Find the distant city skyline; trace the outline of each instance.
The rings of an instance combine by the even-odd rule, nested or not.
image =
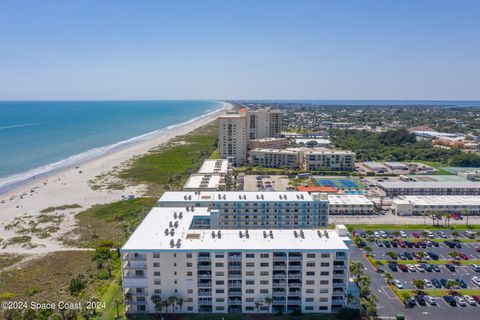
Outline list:
[[[360,0],[356,1],[222,1],[216,0],[194,1],[79,1],[0,1],[0,100],[142,100],[146,99],[273,100],[480,100],[480,87],[478,79],[480,72],[480,2],[472,0],[458,2],[445,0],[403,1]]]

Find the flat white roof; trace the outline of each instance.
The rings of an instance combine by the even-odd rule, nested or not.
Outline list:
[[[393,168],[404,168],[408,169],[408,166],[406,164],[399,162],[384,162],[384,164]]]
[[[428,182],[417,182],[395,181],[385,181],[383,182],[377,182],[377,184],[383,188],[390,189],[394,188],[415,189],[432,189],[436,188],[441,189],[445,189],[449,188],[451,189],[474,188],[480,188],[480,182],[463,181],[455,182],[442,182],[438,181]]]
[[[279,141],[284,141],[287,139],[285,138],[281,138],[270,137],[266,138],[254,139],[250,140],[250,142],[262,142]]]
[[[252,153],[257,152],[262,153],[266,153],[285,154],[294,155],[298,154],[299,151],[298,150],[286,149],[279,149],[261,148],[256,148],[249,151]]]
[[[373,169],[386,169],[386,167],[383,163],[379,162],[369,161],[367,161],[362,163],[363,165]]]
[[[192,174],[187,181],[184,186],[184,189],[213,189],[218,188],[221,182],[222,178],[222,176],[218,174]]]
[[[309,194],[308,192],[290,191],[286,192],[259,192],[231,191],[200,192],[188,191],[169,191],[164,193],[158,201],[159,203],[164,202],[183,202],[187,201],[194,202],[236,202],[240,201],[261,202],[263,201],[268,202],[296,202],[313,201],[313,194]]]
[[[229,165],[228,160],[222,159],[208,159],[204,161],[202,165],[198,171],[198,173],[205,174],[212,173],[227,174],[228,168]]]
[[[361,195],[330,195],[329,193],[328,198],[330,205],[373,205],[373,202],[366,198],[365,196]]]
[[[457,196],[403,196],[393,200],[394,203],[405,204],[407,203],[419,206],[480,206],[480,196],[464,196],[461,195]]]
[[[218,229],[191,229],[192,222],[195,217],[204,217],[210,215],[206,208],[195,208],[195,212],[186,212],[185,208],[153,208],[121,249],[128,251],[151,250],[174,251],[190,250],[194,251],[209,250],[262,250],[266,251],[279,250],[307,250],[311,251],[332,250],[349,250],[345,242],[348,238],[339,236],[334,230],[314,229],[302,229],[304,237],[300,236],[300,229],[257,229],[249,230],[247,239],[245,229],[220,229],[221,237],[218,237]],[[272,230],[273,238],[269,236],[265,237],[263,231],[268,233]],[[173,237],[170,232],[166,235],[164,229],[174,230]],[[173,224],[178,223],[177,227],[170,228],[170,221]],[[212,230],[216,235],[212,238]],[[170,246],[173,239],[174,247]],[[178,217],[182,212],[182,219]],[[298,232],[296,238],[294,231]],[[239,237],[241,231],[243,236]],[[326,231],[328,238],[324,235]]]

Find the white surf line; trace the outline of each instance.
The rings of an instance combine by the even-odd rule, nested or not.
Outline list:
[[[13,128],[24,127],[32,126],[40,124],[42,124],[42,122],[39,122],[35,123],[30,123],[24,124],[12,125],[0,127],[0,130]]]

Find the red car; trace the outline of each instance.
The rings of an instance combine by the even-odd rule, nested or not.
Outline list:
[[[480,253],[480,247],[477,247],[476,250],[477,253]]]
[[[408,271],[408,267],[406,265],[402,264],[399,264],[397,265],[400,270],[404,272],[407,272]]]
[[[405,248],[406,246],[404,241],[400,241],[399,244],[400,247]],[[480,249],[480,248],[478,249],[479,251]]]
[[[412,236],[416,238],[419,238],[420,237],[419,233],[414,232],[413,234],[412,232]]]
[[[480,296],[476,295],[477,296],[472,296],[473,299],[478,303],[480,303]]]
[[[459,253],[460,258],[464,260],[469,260],[468,256],[463,253]]]

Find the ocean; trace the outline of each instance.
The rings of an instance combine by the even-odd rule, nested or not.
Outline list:
[[[110,151],[161,133],[170,128],[196,119],[223,107],[223,102],[215,101],[22,101],[8,102],[0,102],[0,193],[5,191],[26,180],[92,159]]]

